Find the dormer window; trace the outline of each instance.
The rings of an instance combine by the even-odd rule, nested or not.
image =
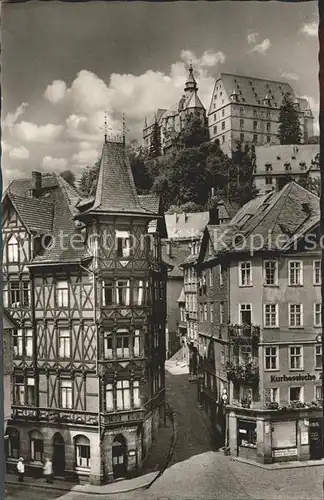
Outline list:
[[[305,162],[301,162],[300,164],[300,168],[301,170],[305,170],[306,168],[306,163]]]
[[[270,163],[266,163],[268,164],[265,164],[266,170],[267,172],[272,171],[272,165]]]
[[[291,171],[291,165],[289,163],[285,163],[284,166],[285,166],[285,170],[287,171]]]

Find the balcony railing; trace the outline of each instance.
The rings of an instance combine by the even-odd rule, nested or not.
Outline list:
[[[73,410],[68,410],[45,408],[36,408],[14,405],[12,408],[11,417],[12,419],[35,420],[44,422],[56,423],[77,424],[98,426],[98,413]],[[100,413],[101,425],[107,425],[113,423],[135,421],[143,420],[145,415],[145,410],[142,408],[110,413]]]
[[[228,325],[228,335],[230,343],[235,345],[258,344],[260,339],[260,327],[255,325],[246,324],[236,325]]]
[[[244,364],[240,364],[231,362],[226,362],[226,369],[228,380],[232,382],[236,385],[243,385],[255,387],[259,385],[259,368],[257,363],[253,362],[249,362]]]

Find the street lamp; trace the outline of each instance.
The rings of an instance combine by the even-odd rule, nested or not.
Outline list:
[[[225,388],[223,388],[221,397],[225,410],[225,450],[227,449],[228,445],[228,428],[227,417],[226,406],[228,402],[228,398],[227,389]]]

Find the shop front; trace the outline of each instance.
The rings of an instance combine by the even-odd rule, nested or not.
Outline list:
[[[322,458],[322,427],[321,410],[311,408],[276,410],[237,407],[229,404],[226,408],[228,419],[229,447],[231,455],[263,463],[270,463],[286,461],[302,461]]]

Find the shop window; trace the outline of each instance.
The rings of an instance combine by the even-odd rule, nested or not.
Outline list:
[[[31,461],[40,462],[44,461],[43,460],[43,435],[38,431],[32,431],[30,434],[30,453]]]
[[[243,447],[256,448],[257,439],[256,428],[256,422],[244,421],[238,421],[238,445]]]
[[[77,436],[75,439],[75,445],[76,465],[77,467],[89,469],[90,467],[90,442],[88,438],[84,436]]]

